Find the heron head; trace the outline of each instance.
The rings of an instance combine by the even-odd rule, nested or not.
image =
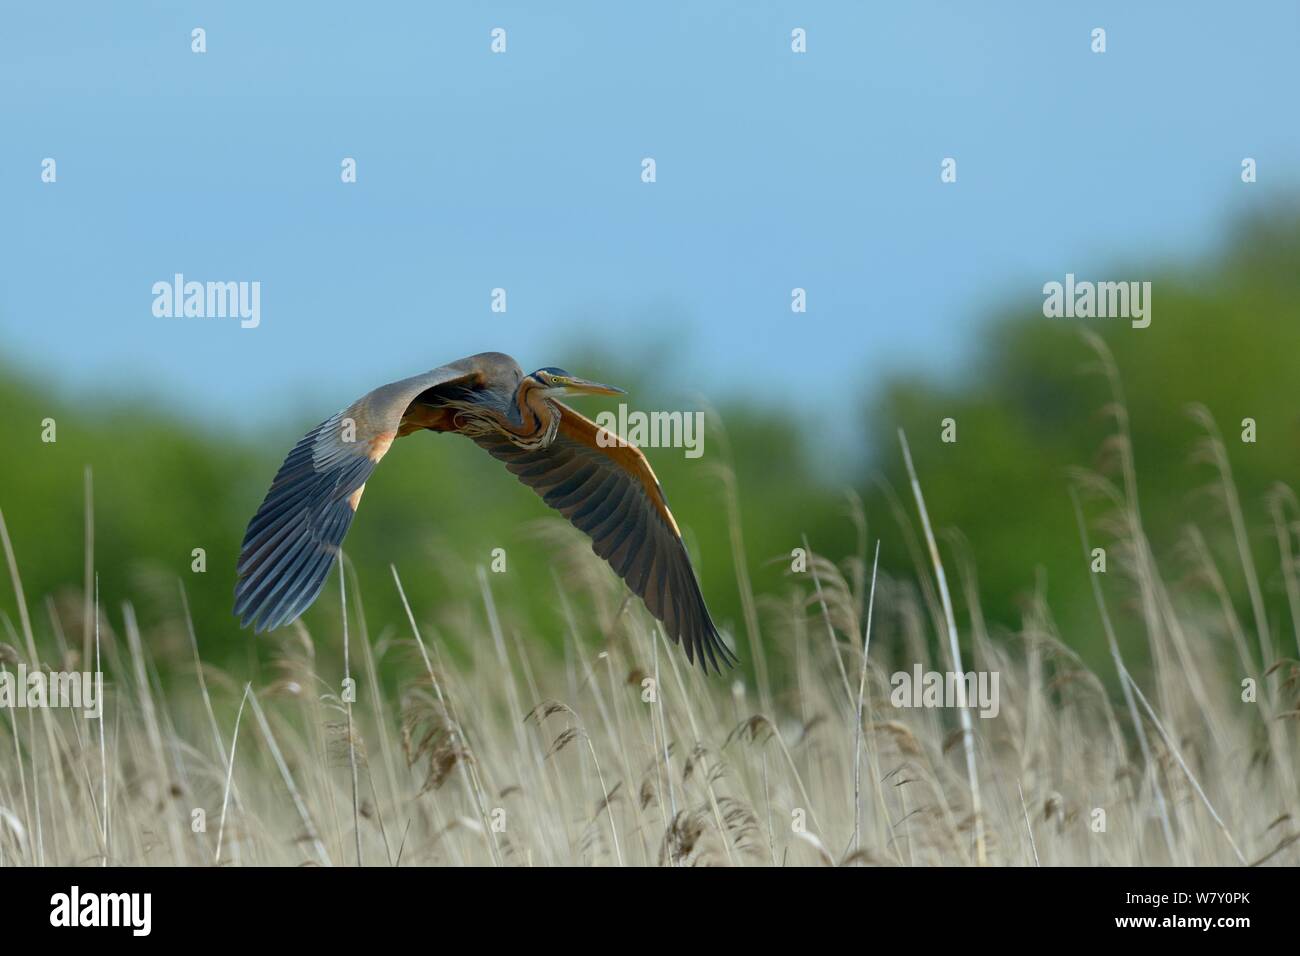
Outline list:
[[[527,376],[542,387],[547,395],[608,395],[625,394],[624,389],[576,377],[565,370],[557,367],[544,367]]]

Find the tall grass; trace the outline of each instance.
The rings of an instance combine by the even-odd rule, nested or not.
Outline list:
[[[538,525],[556,553],[556,579],[538,584],[470,568],[446,570],[462,597],[436,609],[408,604],[401,577],[418,569],[342,569],[335,622],[314,635],[299,623],[270,637],[272,668],[234,672],[205,661],[180,588],[173,618],[141,623],[131,606],[100,607],[88,554],[84,593],[30,607],[21,586],[21,554],[0,518],[0,535],[20,620],[0,620],[0,668],[103,669],[106,701],[102,721],[59,709],[0,711],[0,865],[791,865],[1295,864],[1300,861],[1296,812],[1297,661],[1277,649],[1276,633],[1299,633],[1295,496],[1281,487],[1254,513],[1235,496],[1227,450],[1206,411],[1197,411],[1226,511],[1230,558],[1212,552],[1199,524],[1162,567],[1143,531],[1122,395],[1105,349],[1096,343],[1102,371],[1112,377],[1119,481],[1088,471],[1073,475],[1084,575],[1098,538],[1110,553],[1108,573],[1092,576],[1097,631],[1106,635],[1113,670],[1097,674],[1085,666],[1040,596],[1032,596],[1017,630],[992,632],[979,611],[976,572],[959,538],[942,552],[926,514],[897,503],[898,526],[876,532],[908,538],[916,564],[907,574],[878,569],[858,505],[846,516],[861,528],[859,553],[833,557],[815,553],[773,593],[752,594],[748,567],[770,556],[746,556],[736,523],[744,481],[720,466],[745,616],[743,641],[755,668],[717,678],[692,667],[571,528],[551,520]],[[943,672],[962,662],[1000,675],[1000,713],[994,719],[892,705],[890,675],[914,667]],[[551,587],[566,639],[562,656],[533,639],[538,625],[511,610],[516,587]],[[361,580],[400,591],[407,616],[370,635]],[[1276,540],[1277,568],[1257,568],[1247,543],[1254,531]],[[1121,653],[1116,614],[1146,639],[1139,662]],[[1242,622],[1224,580],[1245,580],[1250,618]],[[957,476],[915,474],[915,503],[924,509],[921,487]],[[1191,567],[1197,587],[1171,587],[1169,577]],[[966,608],[959,616],[950,595],[945,562]],[[1258,686],[1257,702],[1243,702],[1243,679]]]

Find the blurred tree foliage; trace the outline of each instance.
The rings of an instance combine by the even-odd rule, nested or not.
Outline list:
[[[1118,319],[1045,319],[1038,301],[988,325],[984,348],[958,383],[898,379],[863,400],[862,432],[873,471],[850,482],[866,502],[872,536],[882,539],[882,564],[907,575],[911,563],[881,487],[891,485],[911,516],[914,511],[898,451],[897,428],[906,428],[933,522],[963,532],[978,572],[983,610],[992,623],[1019,625],[1019,598],[1042,582],[1067,641],[1096,663],[1102,648],[1068,491],[1068,468],[1093,467],[1114,422],[1101,413],[1109,398],[1079,328],[1100,333],[1116,357],[1129,406],[1143,513],[1159,557],[1171,550],[1185,521],[1200,522],[1212,545],[1230,555],[1212,499],[1194,494],[1214,479],[1212,468],[1189,461],[1202,432],[1185,411],[1193,401],[1207,406],[1224,434],[1262,569],[1278,565],[1263,498],[1274,481],[1295,482],[1300,455],[1300,268],[1300,217],[1290,211],[1243,223],[1214,260],[1150,277],[1113,270],[1103,278],[1153,280],[1153,322],[1141,331]],[[12,537],[29,606],[40,617],[46,596],[77,596],[83,579],[85,471],[93,471],[94,553],[104,606],[115,620],[128,600],[145,622],[180,619],[177,580],[184,582],[204,656],[216,661],[251,651],[231,614],[234,562],[244,528],[284,453],[314,421],[277,422],[254,439],[203,430],[160,409],[114,398],[63,401],[13,367],[0,366],[0,506]],[[529,618],[529,631],[559,643],[563,630],[546,540],[533,533],[533,521],[553,514],[499,465],[462,438],[425,434],[402,441],[373,477],[345,548],[357,570],[371,634],[406,622],[388,567],[395,563],[418,614],[476,595],[473,567],[490,563],[492,548],[506,547],[511,573],[491,578],[497,600]],[[822,473],[822,448],[793,417],[726,405],[719,409],[737,482],[748,568],[758,592],[782,591],[791,551],[806,533],[813,548],[838,560],[859,546],[844,492]],[[711,435],[703,458],[690,460],[671,448],[648,452],[691,544],[715,617],[745,642],[723,488],[717,473],[724,444]],[[647,386],[654,375],[599,356],[570,364],[629,387],[635,407],[692,408]],[[335,633],[339,590],[332,582],[306,620],[318,633]],[[0,588],[0,612],[17,627],[16,600],[7,582]],[[1238,440],[1246,416],[1259,423],[1257,444]],[[1245,593],[1238,564],[1225,562],[1234,593]],[[955,419],[958,441],[941,443],[940,422]],[[207,573],[191,572],[194,548],[206,550]],[[57,422],[57,443],[40,441],[45,418]],[[583,401],[589,415],[603,406]]]
[[[1244,601],[1245,584],[1222,503],[1211,491],[1218,473],[1195,452],[1207,432],[1189,416],[1189,406],[1202,404],[1215,420],[1225,443],[1257,562],[1275,609],[1282,588],[1266,496],[1279,481],[1295,487],[1300,449],[1300,216],[1292,210],[1241,222],[1211,261],[1147,276],[1116,268],[1100,279],[1152,279],[1153,322],[1140,330],[1121,319],[1045,319],[1037,301],[1029,310],[991,323],[971,375],[954,389],[919,381],[894,382],[873,409],[871,435],[890,482],[911,503],[897,447],[896,427],[906,427],[932,519],[939,525],[961,530],[976,561],[984,610],[992,619],[1015,625],[1023,595],[1044,582],[1049,603],[1067,642],[1097,664],[1104,647],[1069,492],[1071,467],[1094,468],[1118,483],[1113,455],[1103,452],[1116,429],[1108,386],[1093,352],[1078,333],[1083,327],[1099,334],[1115,357],[1129,417],[1143,522],[1168,583],[1178,585],[1187,568],[1176,548],[1186,524],[1195,523],[1206,537],[1233,594]],[[876,495],[872,516],[895,563],[905,557],[883,530],[890,522]],[[1290,622],[1274,612],[1271,627],[1283,650],[1294,647]],[[958,442],[940,442],[940,420],[956,419]],[[1257,423],[1257,442],[1242,442],[1242,421],[1250,417]],[[1093,529],[1093,546],[1111,544]]]

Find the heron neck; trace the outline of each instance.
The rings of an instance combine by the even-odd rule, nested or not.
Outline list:
[[[504,430],[519,444],[525,447],[546,447],[552,442],[558,428],[560,415],[558,407],[544,395],[544,389],[529,379],[524,379],[515,394],[513,412],[503,424]]]

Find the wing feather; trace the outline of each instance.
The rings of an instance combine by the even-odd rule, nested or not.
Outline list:
[[[317,599],[354,516],[363,486],[398,434],[402,418],[414,400],[429,389],[450,384],[473,384],[477,377],[476,355],[423,374],[379,387],[312,429],[289,451],[262,503],[248,525],[237,564],[234,611],[242,626],[252,626],[257,633],[291,623]]]
[[[668,636],[683,645],[688,660],[716,670],[735,661],[711,619],[678,528],[652,469],[638,448],[600,442],[598,425],[568,407],[556,402],[562,414],[556,437],[546,449],[522,449],[498,435],[477,436],[474,440],[592,540],[592,547],[645,603],[650,613],[663,623]]]

